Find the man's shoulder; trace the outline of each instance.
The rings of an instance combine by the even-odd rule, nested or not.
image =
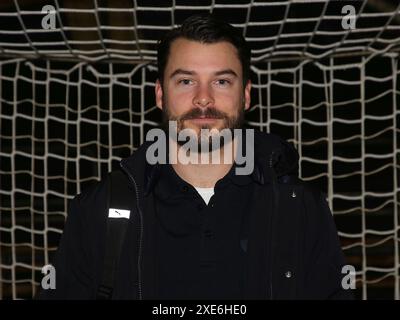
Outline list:
[[[304,209],[304,212],[308,218],[309,221],[314,221],[320,223],[328,218],[330,219],[332,215],[328,202],[327,198],[327,194],[319,187],[312,183],[299,179],[299,185],[302,191],[302,205]]]
[[[120,169],[116,169],[107,173],[102,179],[94,181],[91,184],[86,186],[82,191],[82,192],[76,195],[75,198],[79,203],[92,202],[98,200],[99,198],[103,198],[109,194],[111,185],[116,186],[128,186],[128,177]]]
[[[290,175],[280,177],[279,181],[282,182],[278,184],[281,188],[286,189],[293,193],[294,192],[296,196],[300,195],[307,202],[312,202],[320,204],[320,203],[325,201],[326,197],[326,193],[322,191],[323,190],[313,183],[304,180],[296,176]]]
[[[105,196],[107,193],[107,185],[109,181],[109,177],[111,173],[108,173],[105,177],[99,180],[93,181],[85,186],[80,193],[77,194],[74,199],[77,203],[82,204],[89,202],[96,202],[96,200],[100,198]]]
[[[278,134],[276,133],[261,131],[258,129],[254,129],[254,135],[256,144],[257,143],[270,145],[268,146],[273,147],[280,147],[292,144],[287,140]]]
[[[295,187],[301,188],[303,192],[318,198],[326,195],[319,186],[314,183],[295,176],[291,176],[287,181],[289,181],[287,183],[294,186]]]

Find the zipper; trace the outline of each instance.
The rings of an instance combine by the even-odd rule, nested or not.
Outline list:
[[[138,271],[138,292],[139,300],[142,300],[142,290],[141,269],[141,261],[142,251],[143,231],[144,227],[143,226],[143,215],[139,205],[139,193],[137,184],[135,180],[128,170],[124,167],[122,162],[120,162],[120,166],[122,169],[128,176],[130,180],[134,186],[136,195],[136,204],[140,219],[140,231],[139,244],[138,263],[137,267]]]
[[[274,246],[273,245],[274,238],[273,231],[274,229],[272,225],[274,218],[277,214],[277,207],[279,199],[278,191],[277,186],[277,181],[275,172],[273,168],[273,158],[275,153],[273,150],[272,152],[269,159],[269,167],[271,171],[272,175],[272,181],[273,197],[274,197],[273,201],[273,205],[272,212],[269,219],[269,230],[270,240],[268,244],[269,248],[269,260],[270,266],[269,271],[270,275],[270,286],[269,290],[270,295],[270,299],[273,300],[273,253],[272,251]]]

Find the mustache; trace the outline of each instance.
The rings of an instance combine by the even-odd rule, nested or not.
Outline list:
[[[197,118],[202,117],[213,118],[217,119],[228,118],[227,114],[214,108],[204,108],[206,109],[200,108],[195,108],[182,115],[179,120],[185,120]]]

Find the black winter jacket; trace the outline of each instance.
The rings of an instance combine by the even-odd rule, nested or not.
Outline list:
[[[352,293],[342,288],[342,268],[345,262],[340,246],[334,221],[324,195],[297,178],[298,164],[298,154],[292,146],[277,136],[255,131],[255,174],[260,175],[262,183],[255,188],[258,195],[257,211],[249,226],[248,253],[248,283],[260,281],[257,277],[261,274],[265,274],[265,292],[254,293],[250,290],[245,293],[246,299],[352,299]],[[109,200],[109,176],[75,197],[71,203],[65,227],[55,259],[56,277],[56,289],[42,290],[38,297],[42,299],[95,299],[102,281],[105,250]],[[128,158],[121,160],[120,166],[126,180],[131,196],[130,202],[132,211],[116,271],[112,295],[112,299],[153,299],[157,297],[154,291],[154,276],[155,268],[152,253],[152,235],[155,218],[152,208],[145,205],[147,197],[152,197],[152,192],[147,192],[153,183],[154,167],[146,162],[145,154],[149,143],[146,142]],[[266,241],[265,263],[259,261],[259,245],[260,241]]]

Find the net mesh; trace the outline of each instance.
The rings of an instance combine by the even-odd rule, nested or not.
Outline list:
[[[339,0],[335,1],[317,0],[267,1],[189,1],[170,0],[146,1],[114,0],[111,7],[108,2],[99,0],[87,1],[66,0],[61,1],[46,1],[43,5],[50,5],[55,9],[44,13],[30,2],[14,0],[11,5],[2,4],[0,51],[2,55],[33,57],[46,57],[92,61],[111,59],[134,61],[151,61],[155,59],[157,42],[165,31],[180,23],[190,14],[206,12],[212,12],[217,16],[227,18],[235,26],[242,29],[243,34],[252,46],[253,63],[276,57],[298,57],[317,59],[338,54],[361,52],[374,55],[384,52],[398,50],[400,46],[399,25],[400,19],[398,1],[361,0],[351,1]],[[48,12],[54,15],[55,23],[54,28],[44,29],[42,25],[42,19]],[[353,14],[356,19],[355,28],[347,27]],[[351,6],[355,11],[342,10],[347,5]]]
[[[45,30],[41,27],[42,9],[15,0],[11,5],[0,4],[0,211],[0,298],[31,298],[43,276],[40,271],[55,251],[64,225],[69,199],[102,177],[143,142],[146,132],[160,123],[161,117],[154,104],[154,94],[156,41],[168,30],[192,13],[210,11],[223,17],[241,29],[252,47],[252,106],[246,116],[248,126],[275,133],[294,143],[300,155],[300,176],[325,191],[337,225],[341,241],[348,263],[356,266],[358,298],[399,298],[399,227],[400,155],[399,138],[399,81],[398,51],[400,44],[399,8],[395,1],[242,1],[192,1],[154,1],[113,1],[113,7],[106,6],[105,2],[49,1],[56,9],[56,29]],[[352,4],[356,13],[356,29],[343,29],[343,5]]]

